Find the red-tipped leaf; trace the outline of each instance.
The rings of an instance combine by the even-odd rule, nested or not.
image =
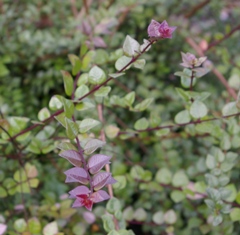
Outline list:
[[[96,192],[91,195],[92,200],[95,204],[96,203],[106,200],[110,199],[110,197],[107,192],[103,191],[104,190],[100,190]]]
[[[87,184],[89,180],[88,179],[88,175],[85,169],[77,167],[73,167],[75,168],[72,168],[64,172],[64,173],[67,177],[65,182],[67,183],[74,182],[79,182],[83,184]]]
[[[111,157],[101,154],[98,154],[94,155],[89,159],[88,164],[89,171],[91,174],[95,174],[101,170],[106,164],[111,163],[108,161],[112,158]]]
[[[77,195],[85,194],[89,194],[90,192],[89,188],[85,186],[79,186],[75,188],[68,193],[70,194],[69,198],[76,198]]]
[[[80,155],[77,151],[73,150],[67,150],[62,152],[58,155],[68,160],[69,162],[75,166],[80,167],[82,164],[81,157]]]
[[[106,184],[110,184],[109,182],[113,181],[110,179],[113,179],[110,173],[106,172],[101,172],[99,173],[93,177],[93,183],[92,181],[93,185],[95,191],[96,189],[96,191],[100,189],[106,185]]]

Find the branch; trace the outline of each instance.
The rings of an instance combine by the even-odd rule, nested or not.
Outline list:
[[[205,50],[208,50],[217,45],[220,44],[220,43],[228,38],[237,31],[240,30],[240,25],[239,25],[234,28],[227,34],[222,38],[219,40],[213,42],[209,44],[207,49]]]
[[[205,1],[200,3],[194,7],[187,13],[183,16],[186,18],[190,18],[195,15],[195,13],[206,5],[211,1],[209,0],[205,0]]]
[[[148,128],[143,130],[137,130],[136,132],[140,133],[143,132],[149,132],[164,129],[172,129],[178,127],[184,127],[188,125],[194,124],[198,124],[206,122],[218,120],[225,119],[236,116],[240,116],[240,112],[238,113],[229,115],[218,117],[211,118],[203,120],[197,119],[199,120],[193,121],[187,122],[187,123],[171,125],[164,126],[160,126],[152,128]],[[130,132],[119,132],[119,135],[123,134],[127,134]]]

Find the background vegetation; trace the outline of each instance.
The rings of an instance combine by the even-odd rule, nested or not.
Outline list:
[[[88,56],[89,61],[83,72],[88,72],[92,65],[98,65],[108,73],[115,73],[115,61],[122,55],[122,47],[125,37],[129,35],[141,43],[148,38],[147,28],[152,18],[160,22],[167,20],[169,25],[178,27],[171,40],[162,40],[153,45],[149,52],[141,56],[147,61],[143,71],[132,67],[125,75],[110,81],[111,91],[108,96],[101,98],[92,95],[85,100],[92,104],[92,109],[74,111],[78,121],[87,118],[99,119],[98,104],[103,104],[102,126],[80,135],[80,139],[94,136],[98,138],[103,127],[107,137],[106,144],[100,151],[111,156],[111,172],[119,182],[113,186],[114,196],[121,201],[122,220],[126,221],[126,226],[137,234],[232,234],[239,234],[240,207],[239,162],[240,132],[237,107],[224,106],[236,100],[240,84],[240,35],[239,30],[240,2],[232,0],[227,1],[209,0],[196,1],[158,0],[85,1],[73,0],[66,1],[56,0],[47,1],[41,0],[14,1],[0,1],[0,35],[1,39],[0,54],[0,135],[0,235],[6,230],[6,234],[77,234],[105,234],[101,217],[105,212],[106,202],[94,205],[93,212],[87,212],[85,208],[75,209],[71,208],[72,200],[66,195],[74,186],[64,184],[65,178],[63,172],[69,168],[69,162],[59,157],[57,147],[61,141],[67,139],[65,131],[51,115],[55,113],[49,102],[54,94],[65,96],[61,69],[74,73],[68,55],[73,54],[79,56],[80,48],[87,44],[89,49]],[[161,126],[174,125],[174,116],[188,106],[176,91],[175,87],[181,87],[181,79],[173,74],[181,68],[181,52],[190,52],[198,57],[206,55],[211,72],[198,80],[194,91],[211,93],[205,102],[209,111],[207,118],[216,118],[205,126],[194,125],[176,126],[169,128],[155,128]],[[226,209],[224,214],[220,205],[203,202],[207,198],[215,202],[219,200],[206,193],[206,188],[218,189],[221,184],[220,177],[222,173],[227,183],[222,185],[231,191],[224,196],[219,194]],[[153,102],[141,112],[134,112],[123,102],[123,97],[134,91],[136,95],[134,106],[147,98],[154,98]],[[149,125],[142,131],[135,122],[145,117]],[[234,113],[236,117],[228,119],[220,117]],[[95,85],[87,84],[91,90]],[[213,219],[218,226],[214,226]]]

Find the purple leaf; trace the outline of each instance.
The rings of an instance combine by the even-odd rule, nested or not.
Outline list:
[[[105,186],[106,184],[110,184],[112,182],[112,178],[114,180],[109,172],[101,172],[99,173],[93,177],[93,182],[92,182],[94,189],[95,190],[97,191],[98,190]]]
[[[158,22],[154,20],[153,19],[148,27],[148,33],[149,37],[158,38],[172,38],[172,34],[176,29],[178,27],[170,27],[166,21],[165,20],[161,23]]]
[[[115,180],[112,176],[110,177],[109,177],[106,183],[106,185],[113,184],[117,182],[117,180]]]
[[[83,202],[78,199],[76,199],[73,204],[72,206],[73,208],[80,207],[84,206]]]
[[[69,198],[76,198],[77,195],[85,194],[89,194],[90,192],[89,188],[85,186],[79,186],[75,188],[68,193],[70,194]]]
[[[69,162],[75,166],[80,167],[82,164],[81,157],[80,155],[77,151],[73,150],[67,150],[62,152],[58,155],[68,160]]]
[[[91,195],[91,197],[94,203],[96,203],[106,200],[110,199],[110,197],[107,192],[103,191],[104,190],[100,190],[96,192]]]
[[[77,167],[73,167],[75,168],[72,168],[64,172],[64,173],[67,177],[65,182],[67,183],[74,182],[79,182],[83,184],[87,184],[89,180],[88,179],[88,175],[85,169]]]
[[[65,183],[70,183],[75,182],[77,181],[73,178],[69,176],[68,175],[65,181]]]
[[[101,170],[103,166],[111,162],[108,161],[112,158],[111,157],[100,154],[95,154],[97,155],[93,155],[88,161],[88,167],[91,174],[95,174]]]
[[[91,212],[85,211],[84,213],[83,211],[83,216],[87,223],[90,224],[94,223],[96,220],[96,219],[95,215]]]
[[[107,46],[103,39],[100,37],[94,37],[93,40],[94,45],[97,47],[106,48]]]

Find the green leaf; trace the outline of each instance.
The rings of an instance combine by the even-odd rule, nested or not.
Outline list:
[[[210,133],[213,131],[214,125],[212,123],[206,122],[202,122],[204,123],[197,124],[195,127],[196,131],[204,133]]]
[[[83,84],[84,85],[81,85],[76,89],[75,94],[75,98],[77,98],[77,99],[82,97],[88,93],[89,91],[89,90],[88,86],[87,86]]]
[[[159,225],[160,225],[164,223],[164,215],[162,211],[158,211],[154,213],[152,218],[153,222]]]
[[[32,188],[37,188],[39,184],[39,179],[35,178],[34,179],[30,179],[29,182],[29,186]]]
[[[105,132],[108,138],[112,139],[116,137],[118,134],[120,130],[119,128],[113,125],[109,125],[105,127]]]
[[[185,88],[190,88],[191,84],[192,71],[189,69],[186,68],[182,71],[184,72],[177,72],[173,75],[180,76],[181,78],[181,85]],[[194,77],[193,76],[192,85],[193,87],[196,83],[197,79]]]
[[[54,111],[57,110],[61,109],[63,106],[61,100],[55,96],[53,96],[50,101],[49,104],[49,108]]]
[[[17,183],[11,178],[6,178],[3,183],[3,185],[7,190],[9,195],[14,195],[16,193],[16,189]]]
[[[101,217],[103,221],[103,225],[104,229],[106,232],[111,232],[109,231],[114,230],[115,226],[111,215],[107,215],[108,214],[101,216]]]
[[[209,209],[214,210],[215,206],[215,202],[213,200],[209,199],[205,199],[204,201],[208,207]]]
[[[44,226],[43,231],[43,235],[56,235],[58,232],[58,228],[57,223],[58,222],[54,221],[50,223],[48,223],[48,224]]]
[[[91,84],[98,85],[102,83],[106,80],[106,75],[104,71],[100,68],[98,66],[94,66],[94,68],[93,66],[89,72],[89,81]]]
[[[120,210],[121,210],[121,204],[119,200],[117,198],[113,197],[107,202],[106,208],[107,210],[110,214],[114,214],[115,211]]]
[[[191,113],[192,117],[197,118],[201,118],[207,115],[208,110],[204,103],[200,102],[202,101],[195,100],[192,104],[190,108],[190,115]]]
[[[166,129],[161,129],[155,132],[156,136],[160,136],[159,137],[167,135],[170,131],[170,129],[168,128],[164,128]]]
[[[231,220],[235,222],[236,221],[240,221],[240,208],[233,208],[230,213],[230,216]]]
[[[114,178],[117,182],[113,184],[113,188],[117,190],[120,190],[126,187],[127,181],[125,176],[114,176]]]
[[[189,102],[189,97],[190,99],[188,92],[185,91],[181,88],[175,88],[178,94],[183,100],[187,102],[188,100]]]
[[[81,120],[80,127],[79,125],[80,131],[81,133],[85,133],[89,130],[102,123],[98,121],[90,118],[87,118],[85,119],[82,121]]]
[[[69,119],[65,117],[66,127],[66,132],[69,139],[73,139],[76,138],[77,134],[78,134],[79,128],[77,124],[78,123],[76,123]]]
[[[229,135],[227,134],[225,134],[222,138],[220,144],[220,146],[222,150],[229,150],[231,147],[231,140]]]
[[[32,218],[28,220],[28,228],[30,233],[33,234],[37,234],[41,232],[41,224],[37,218]]]
[[[215,168],[217,163],[215,157],[209,154],[208,153],[206,160],[206,165],[208,168],[209,169],[214,169]]]
[[[126,221],[130,221],[133,220],[134,212],[133,207],[132,206],[128,206],[128,207],[124,209],[123,213],[123,217]]]
[[[142,118],[138,120],[137,120],[134,125],[134,128],[137,130],[143,130],[148,128],[149,124],[148,120],[146,118]]]
[[[139,222],[144,221],[145,221],[147,217],[147,215],[146,211],[142,208],[138,208],[134,213],[134,215],[133,216],[136,221],[141,221]]]
[[[126,73],[111,73],[113,74],[108,74],[109,77],[116,78],[124,75]]]
[[[180,170],[181,171],[176,172],[173,177],[172,180],[172,182],[173,186],[178,187],[184,186],[188,185],[189,181],[187,176],[184,171]]]
[[[78,223],[73,226],[72,230],[74,234],[75,235],[84,235],[86,234],[87,226],[85,223]]]
[[[131,57],[138,55],[138,54],[140,51],[140,44],[134,39],[128,35],[127,35],[124,42],[123,47],[123,51],[126,56]]]
[[[134,104],[135,98],[135,92],[133,91],[129,93],[123,98],[123,99],[125,103],[128,107],[132,107],[133,102]]]
[[[204,100],[208,98],[211,94],[212,93],[206,92],[201,92],[201,93],[199,92],[187,91],[188,96],[194,100],[198,100],[203,102]]]
[[[222,215],[217,215],[217,216],[213,218],[213,223],[212,221],[213,226],[218,226],[221,222],[222,224],[223,219]]]
[[[67,150],[77,150],[77,148],[72,144],[68,142],[61,142],[61,143],[57,145],[57,149],[58,148],[64,151]]]
[[[144,179],[144,169],[140,166],[136,165],[132,167],[130,171],[130,174],[133,179],[140,179],[138,180]]]
[[[1,62],[0,63],[0,77],[3,77],[9,74],[9,71],[5,65]]]
[[[64,97],[57,95],[56,97],[61,100],[62,103],[64,107],[65,116],[68,118],[72,118],[72,116],[74,112],[74,106],[71,100],[65,99]]]
[[[84,71],[88,71],[91,66],[91,62],[92,62],[95,56],[95,51],[91,50],[92,51],[88,51],[85,55],[82,60],[82,70]]]
[[[15,181],[16,180],[18,182],[25,182],[27,180],[27,176],[25,170],[21,169],[19,170],[18,170],[15,172],[13,177]]]
[[[133,67],[143,70],[146,63],[145,59],[138,59],[140,60],[136,60],[133,64]]]
[[[82,66],[81,60],[76,55],[70,54],[69,53],[68,57],[72,65],[72,73],[73,75],[77,75],[80,71]]]
[[[54,117],[62,126],[66,128],[66,124],[65,119],[66,115],[65,117],[65,113],[63,113],[59,114],[59,115]]]
[[[106,143],[106,142],[96,139],[89,139],[91,140],[87,141],[84,147],[84,153],[88,155],[92,153],[97,149],[103,147]]]
[[[27,229],[27,224],[25,220],[23,219],[17,219],[14,223],[14,229],[18,232],[22,233],[23,232]]]
[[[227,202],[232,202],[236,199],[237,193],[236,186],[234,184],[230,184],[228,185],[224,188],[231,191],[231,192],[230,196],[225,199]]]
[[[234,114],[239,112],[238,108],[236,106],[236,102],[231,102],[229,103],[228,103],[224,106],[222,110],[222,114],[225,116]]]
[[[177,216],[174,210],[168,210],[164,215],[164,219],[165,223],[169,224],[173,224],[176,223],[177,219]]]
[[[130,62],[133,60],[129,57],[125,56],[121,56],[115,63],[115,68],[119,71],[124,71],[130,68],[131,66]],[[129,65],[129,66],[126,65],[130,64]],[[124,68],[126,69],[123,69]]]
[[[229,176],[223,175],[221,175],[218,180],[220,185],[221,187],[222,185],[222,187],[227,185],[228,184],[230,180]]]
[[[41,141],[39,139],[33,138],[32,139],[30,143],[27,148],[27,150],[31,152],[36,154],[40,154],[41,152]]]
[[[38,119],[41,121],[43,121],[51,116],[50,112],[49,112],[48,108],[44,107],[46,108],[42,108],[39,112],[38,115]]]
[[[115,229],[113,230],[112,230],[106,235],[120,235]]]
[[[184,193],[178,190],[173,190],[170,195],[171,199],[176,203],[178,203],[185,199],[186,197]]]
[[[99,97],[104,97],[108,96],[109,92],[111,91],[111,87],[109,86],[104,86],[106,87],[102,87],[94,93],[94,96]]]
[[[27,125],[28,121],[29,123],[29,118],[21,117],[10,117],[7,119],[9,124],[10,124],[11,128],[9,132],[11,133],[9,134],[14,134],[19,132],[24,129]]]
[[[1,185],[0,187],[0,198],[5,198],[7,196],[7,192]]]
[[[174,119],[177,124],[181,124],[190,122],[191,118],[189,114],[189,111],[187,110],[182,110],[184,111],[180,111],[175,117],[175,119]]]
[[[89,77],[88,73],[82,73],[78,79],[77,84],[77,86],[80,86],[85,84],[88,83],[88,75]]]
[[[156,174],[155,180],[160,183],[166,184],[170,184],[172,180],[172,175],[171,171],[167,168],[162,168],[158,170]]]
[[[94,108],[96,106],[92,103],[87,101],[83,101],[79,103],[75,106],[76,110],[81,111],[82,111]]]
[[[65,91],[66,95],[71,96],[73,91],[73,79],[71,75],[67,71],[61,70],[62,76],[63,76],[64,86]]]
[[[86,53],[88,50],[88,46],[86,44],[82,44],[80,50],[80,57],[83,57]]]
[[[151,111],[150,118],[150,126],[152,127],[156,127],[160,125],[161,121],[161,117],[158,113],[152,112]]]
[[[93,62],[99,65],[101,65],[106,64],[109,60],[109,55],[106,50],[102,49],[95,49],[95,56]]]
[[[148,98],[144,100],[140,103],[136,105],[132,111],[139,112],[146,110],[150,105],[154,99],[152,98]]]

